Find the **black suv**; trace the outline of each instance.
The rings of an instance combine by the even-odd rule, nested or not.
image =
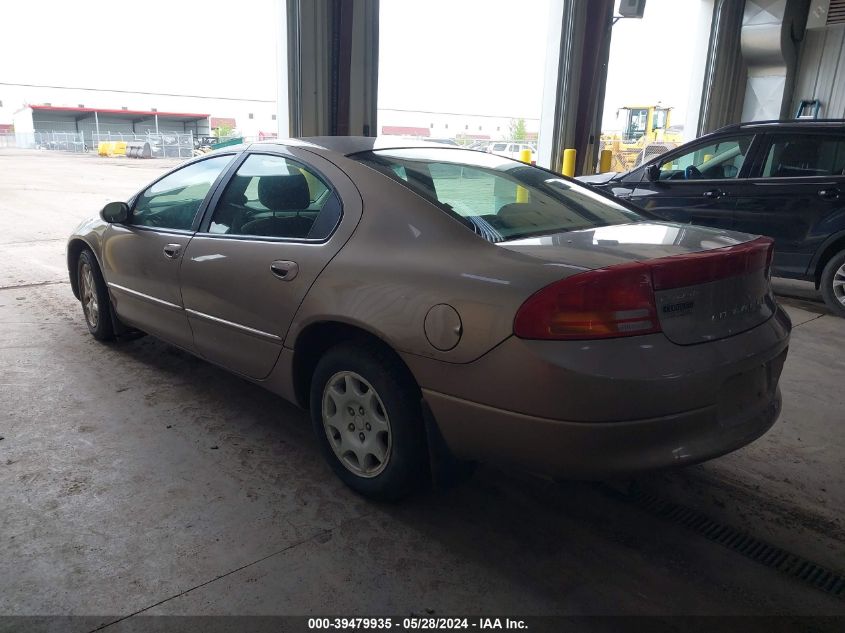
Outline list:
[[[627,173],[587,176],[579,179],[668,220],[692,223],[770,236],[775,239],[774,275],[814,281],[828,306],[837,314],[845,317],[845,120],[801,120],[745,123],[726,127],[665,153]]]

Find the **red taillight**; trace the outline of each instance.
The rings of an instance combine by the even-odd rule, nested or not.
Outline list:
[[[535,293],[520,308],[514,320],[514,334],[520,338],[569,340],[610,338],[654,333],[661,331],[653,292],[697,285],[761,270],[768,277],[772,254],[772,239],[760,238],[736,246],[608,267],[575,275],[552,284]]]
[[[660,331],[657,315],[650,271],[646,264],[632,263],[581,273],[552,284],[537,292],[522,305],[515,318],[514,331],[518,337],[531,339],[596,339],[652,333]]]

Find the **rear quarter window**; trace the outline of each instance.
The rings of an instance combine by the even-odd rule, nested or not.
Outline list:
[[[774,137],[768,149],[761,176],[768,178],[820,177],[845,175],[845,137],[794,134],[792,135],[779,135]]]

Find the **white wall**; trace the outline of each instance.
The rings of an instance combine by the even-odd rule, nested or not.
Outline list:
[[[14,124],[16,133],[27,134],[31,134],[34,130],[32,110],[28,108],[21,108],[15,113],[9,122]]]
[[[447,113],[436,113],[420,111],[408,111],[384,109],[378,109],[378,131],[379,135],[384,126],[395,126],[428,128],[430,138],[454,138],[460,135],[478,136],[485,135],[494,140],[509,137],[509,128],[511,121],[519,117],[495,116],[484,116],[467,114]],[[539,119],[525,119],[527,132],[536,134],[539,130]]]

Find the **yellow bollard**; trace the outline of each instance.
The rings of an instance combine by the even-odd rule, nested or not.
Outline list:
[[[606,173],[611,171],[612,153],[610,149],[605,149],[600,151],[599,173]]]
[[[529,203],[529,193],[527,189],[518,185],[516,191],[516,196],[515,203]],[[531,159],[532,151],[529,149],[522,149],[520,152],[520,161],[527,164],[531,164],[532,158]]]
[[[576,149],[565,149],[563,155],[562,175],[573,177],[575,173],[576,153]]]
[[[531,160],[532,151],[529,149],[522,149],[520,152],[520,161],[527,164],[531,164],[532,158]]]

